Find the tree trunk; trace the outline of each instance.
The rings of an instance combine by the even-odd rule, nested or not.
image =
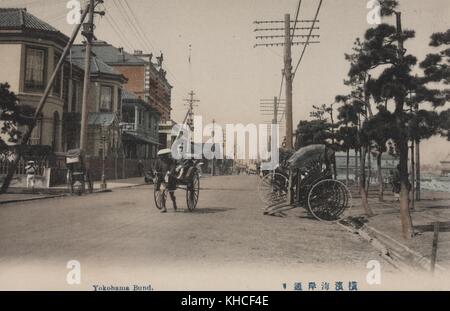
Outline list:
[[[409,208],[408,173],[408,143],[406,139],[402,139],[398,144],[400,156],[400,186],[401,184],[400,193],[400,215],[402,226],[402,230],[404,238],[408,239],[412,238],[413,234],[413,230],[412,221]]]
[[[415,141],[413,140],[411,140],[411,152],[410,156],[411,168],[411,210],[414,211],[415,209],[415,172],[416,174],[415,167]]]
[[[421,176],[420,157],[420,140],[417,140],[416,143],[415,153],[416,159],[416,201],[420,201],[421,199],[421,185],[420,180]]]
[[[379,152],[377,156],[377,177],[379,185],[379,195],[378,197],[380,202],[383,202],[384,200],[384,186],[382,170],[382,152]]]
[[[348,187],[349,181],[349,149],[347,149],[346,158],[346,184]]]
[[[368,170],[368,176],[366,176],[366,192],[369,193],[370,183],[372,176],[372,164],[370,148],[369,148],[367,152],[368,158],[368,166],[367,164]]]
[[[359,187],[362,203],[363,208],[367,216],[370,217],[374,216],[374,214],[370,207],[368,203],[368,194],[366,188],[366,183],[365,160],[367,153],[367,148],[362,146],[361,151],[361,155],[360,172],[359,183]]]
[[[359,174],[358,159],[358,154],[359,154],[357,149],[355,149],[355,168],[354,172],[355,184],[358,184],[359,178],[358,179]]]

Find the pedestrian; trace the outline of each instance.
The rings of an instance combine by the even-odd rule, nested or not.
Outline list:
[[[34,189],[35,183],[35,176],[36,170],[34,161],[28,161],[26,166],[25,168],[25,172],[27,176],[26,179],[27,188],[30,188]]]
[[[139,177],[142,177],[144,174],[144,166],[141,159],[140,161],[139,159],[137,166]]]
[[[177,186],[176,167],[176,162],[171,156],[171,149],[163,149],[158,152],[158,158],[155,164],[155,168],[157,179],[156,189],[160,189],[162,183],[165,181],[168,192],[173,204],[174,211],[177,211],[177,206],[176,202],[175,191]],[[161,211],[162,213],[166,213],[167,211],[165,203]]]

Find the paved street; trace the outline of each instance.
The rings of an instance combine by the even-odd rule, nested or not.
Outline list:
[[[321,275],[332,280],[345,276],[344,282],[352,277],[364,280],[367,273],[366,264],[369,260],[376,259],[381,260],[384,271],[394,271],[371,246],[334,224],[321,223],[309,218],[300,210],[291,211],[286,218],[263,216],[260,203],[256,192],[258,176],[231,176],[202,179],[202,189],[198,209],[193,213],[185,211],[184,193],[179,189],[178,196],[180,211],[175,213],[170,208],[168,214],[162,214],[155,208],[151,186],[117,189],[110,193],[95,194],[91,196],[60,198],[0,206],[0,288],[14,288],[21,285],[30,288],[58,288],[71,289],[64,280],[67,273],[66,263],[72,259],[80,261],[83,279],[81,287],[89,289],[92,284],[116,283],[140,280],[139,284],[151,283],[156,289],[172,288],[200,288],[213,279],[216,288],[256,288],[281,289],[282,282],[309,281],[308,274],[315,280]],[[42,273],[46,275],[45,279],[39,280]],[[351,277],[346,271],[351,269]]]

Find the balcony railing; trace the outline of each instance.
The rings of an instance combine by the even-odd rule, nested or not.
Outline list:
[[[143,126],[137,125],[134,123],[120,123],[121,128],[123,132],[131,132],[136,135],[141,136],[145,138],[158,138],[158,133],[151,129],[146,128]]]

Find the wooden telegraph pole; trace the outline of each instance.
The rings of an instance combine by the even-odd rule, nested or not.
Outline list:
[[[92,40],[94,36],[94,8],[95,0],[89,0],[88,15],[88,22],[83,25],[84,29],[82,33],[86,39],[86,44],[84,72],[84,79],[83,92],[82,103],[81,120],[80,143],[80,148],[82,151],[86,151],[87,145],[88,115],[88,109],[87,105],[89,93],[90,79],[91,56],[92,46]]]
[[[258,35],[255,37],[262,40],[266,39],[284,38],[284,42],[274,42],[257,44],[253,47],[258,47],[262,46],[266,47],[277,46],[284,46],[284,66],[281,85],[283,85],[283,79],[286,80],[285,92],[286,102],[285,110],[283,115],[286,117],[286,148],[293,149],[293,101],[292,84],[298,65],[293,73],[292,58],[292,45],[303,45],[304,47],[300,60],[303,56],[306,46],[312,44],[319,43],[319,41],[311,41],[310,38],[318,38],[320,36],[311,32],[320,28],[315,26],[316,22],[320,22],[317,19],[318,14],[322,1],[321,0],[317,11],[316,16],[313,20],[298,20],[298,16],[300,8],[301,1],[299,1],[296,16],[294,20],[290,20],[290,14],[285,14],[283,21],[255,21],[254,23],[258,25],[263,24],[279,24],[283,23],[285,27],[273,28],[259,28],[255,29],[255,32],[271,31],[284,31],[283,35],[276,34]],[[309,30],[309,34],[295,34],[295,30]],[[297,27],[297,23],[313,23],[308,27]],[[293,41],[294,38],[306,38],[306,41]],[[290,26],[292,22],[294,26]],[[280,97],[281,95],[281,88],[280,90]]]
[[[292,110],[293,112],[292,103],[292,62],[291,51],[292,43],[290,32],[290,14],[285,14],[285,33],[284,56],[284,74],[286,82],[285,93],[286,91],[286,149],[293,149],[293,121]]]

